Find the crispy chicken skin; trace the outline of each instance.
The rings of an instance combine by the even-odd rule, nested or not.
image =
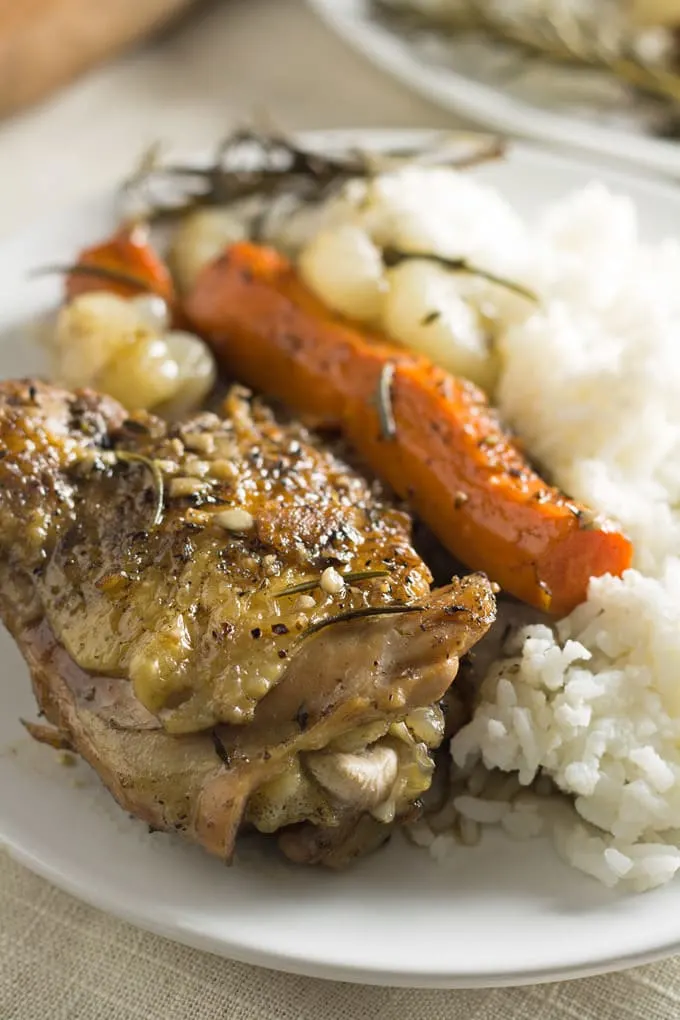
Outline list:
[[[385,839],[392,821],[407,817],[431,780],[433,750],[442,739],[443,723],[438,704],[456,675],[459,659],[486,631],[494,618],[495,602],[486,578],[476,574],[431,593],[429,571],[410,545],[409,518],[299,426],[278,423],[270,411],[238,389],[229,393],[221,417],[207,412],[174,427],[143,413],[130,416],[116,402],[88,391],[73,394],[35,381],[0,383],[0,614],[27,659],[39,705],[57,734],[34,728],[36,736],[70,745],[94,767],[121,806],[156,828],[180,832],[224,859],[232,856],[236,834],[244,824],[268,833],[283,829],[281,847],[292,860],[342,865]],[[354,575],[347,583],[335,571]]]

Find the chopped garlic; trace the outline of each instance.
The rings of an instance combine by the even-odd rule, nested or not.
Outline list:
[[[213,453],[215,449],[215,440],[212,434],[208,432],[198,432],[194,433],[187,433],[183,435],[185,446],[189,449],[195,452],[209,455]]]
[[[233,481],[238,475],[238,470],[234,463],[225,459],[219,458],[211,462],[209,472],[211,476],[221,481]]]
[[[169,494],[171,498],[176,498],[190,496],[204,491],[209,487],[207,483],[198,478],[192,477],[178,477],[170,480],[169,489]]]
[[[322,573],[320,581],[320,587],[328,594],[335,595],[341,593],[344,589],[345,583],[341,574],[334,567],[328,567]]]
[[[254,525],[254,517],[246,510],[239,508],[232,508],[220,512],[214,516],[213,521],[221,527],[228,531],[239,532],[250,530]]]

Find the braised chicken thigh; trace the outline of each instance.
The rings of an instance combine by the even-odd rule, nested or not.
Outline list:
[[[292,859],[340,865],[384,841],[393,822],[411,817],[434,771],[431,753],[442,740],[445,725],[439,704],[455,677],[459,659],[482,637],[495,617],[494,597],[487,578],[476,574],[431,593],[429,571],[411,545],[409,518],[299,425],[279,423],[268,408],[234,388],[218,414],[204,413],[174,426],[141,412],[130,416],[117,402],[89,391],[69,392],[29,381],[0,384],[0,611],[30,666],[37,698],[50,726],[31,726],[37,737],[71,747],[91,764],[123,807],[156,828],[179,832],[228,860],[242,825],[268,833],[282,831],[281,846]]]

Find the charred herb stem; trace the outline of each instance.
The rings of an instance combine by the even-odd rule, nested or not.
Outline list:
[[[212,740],[217,756],[227,768],[231,768],[231,759],[228,752],[223,743],[216,729],[212,729],[211,734]]]
[[[86,263],[78,263],[71,265],[50,265],[39,267],[31,271],[31,276],[38,276],[52,274],[77,275],[87,276],[136,288],[141,291],[155,293],[154,289],[149,282],[132,274],[99,265]]]

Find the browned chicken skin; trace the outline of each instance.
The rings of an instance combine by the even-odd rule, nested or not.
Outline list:
[[[340,865],[384,839],[393,820],[405,817],[431,780],[431,755],[444,733],[438,703],[455,677],[459,659],[485,632],[494,618],[494,600],[487,579],[475,575],[430,594],[430,574],[410,544],[409,519],[376,495],[371,486],[296,425],[280,425],[265,407],[232,390],[221,417],[206,413],[173,427],[144,414],[129,417],[118,403],[86,391],[74,395],[35,382],[0,383],[0,613],[27,658],[40,708],[65,741],[92,764],[121,805],[156,828],[180,831],[212,852],[229,858],[241,824],[269,833],[283,828],[282,847],[291,858]]]

